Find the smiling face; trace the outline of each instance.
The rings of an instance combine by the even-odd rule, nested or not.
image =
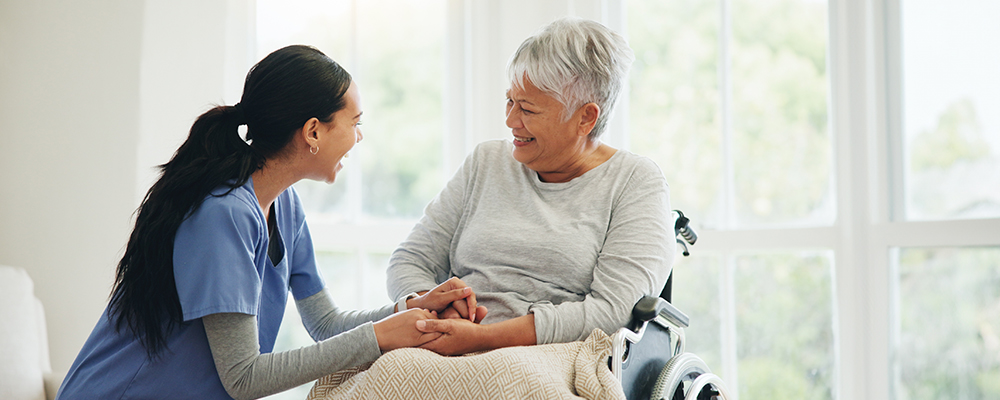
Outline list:
[[[360,103],[360,94],[356,85],[353,81],[344,95],[345,101],[345,107],[334,114],[332,121],[325,123],[320,123],[317,130],[318,138],[317,146],[319,151],[313,156],[318,158],[317,168],[312,179],[333,183],[337,174],[343,167],[341,161],[356,143],[360,142],[363,138],[360,128],[360,118],[362,113]]]
[[[587,106],[577,109],[568,119],[564,117],[565,107],[558,100],[534,86],[526,77],[521,88],[514,85],[507,91],[506,124],[512,130],[514,147],[512,156],[518,161],[538,173],[542,181],[553,182],[567,181],[581,174],[580,170],[591,145],[587,135],[590,130],[584,122]]]

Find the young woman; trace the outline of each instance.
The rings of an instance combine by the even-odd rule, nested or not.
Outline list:
[[[315,48],[291,45],[267,56],[249,71],[240,103],[233,106],[218,106],[197,118],[188,137],[169,162],[161,166],[162,174],[139,207],[136,223],[120,263],[108,306],[71,368],[57,395],[58,399],[183,398],[211,399],[256,398],[286,390],[339,370],[367,362],[394,348],[421,345],[441,335],[416,331],[415,321],[434,317],[460,298],[475,310],[473,291],[455,277],[427,293],[372,311],[343,311],[334,306],[316,266],[313,247],[300,201],[291,185],[304,178],[333,183],[346,153],[362,139],[359,120],[362,114],[357,86],[343,68]],[[271,353],[290,291],[304,323],[316,344],[287,352]],[[237,132],[240,125],[246,125],[246,139]]]

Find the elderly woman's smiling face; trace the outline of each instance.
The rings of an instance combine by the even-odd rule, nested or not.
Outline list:
[[[570,118],[564,118],[565,107],[557,99],[534,86],[526,77],[523,81],[523,89],[514,85],[507,91],[506,125],[512,129],[514,149],[513,156],[516,160],[538,173],[541,179],[548,182],[560,182],[567,181],[581,174],[580,169],[585,169],[585,159],[592,144],[588,136],[597,112],[596,105],[590,103],[574,111]]]

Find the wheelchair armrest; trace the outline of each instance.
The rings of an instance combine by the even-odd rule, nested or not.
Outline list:
[[[659,297],[649,296],[643,296],[635,305],[632,311],[633,318],[642,322],[647,322],[653,320],[659,315],[663,316],[672,323],[681,328],[685,328],[689,326],[689,317],[665,300]]]

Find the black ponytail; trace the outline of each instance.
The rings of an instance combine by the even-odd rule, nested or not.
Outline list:
[[[264,167],[268,158],[280,154],[291,140],[295,132],[309,119],[314,117],[324,122],[330,122],[334,113],[345,107],[344,95],[351,82],[351,76],[338,64],[317,50],[307,46],[289,46],[271,53],[248,73],[241,102],[234,106],[218,106],[201,115],[194,123],[186,140],[167,163],[159,166],[162,175],[149,190],[137,211],[136,223],[118,267],[109,307],[118,330],[127,329],[142,343],[151,359],[165,348],[168,334],[184,320],[173,274],[174,238],[179,227],[186,217],[195,211],[215,188],[228,187],[230,191],[245,184],[254,172]],[[247,126],[246,142],[238,133],[239,125]]]

